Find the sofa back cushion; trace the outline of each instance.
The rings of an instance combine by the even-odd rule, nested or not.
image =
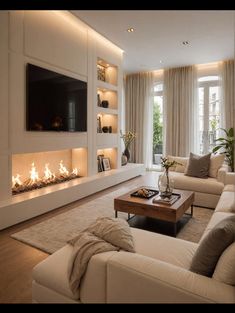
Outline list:
[[[173,171],[184,173],[185,173],[188,163],[189,158],[187,157],[178,157],[169,155],[168,157],[167,155],[167,158],[170,162],[175,160],[175,161],[180,164],[177,164],[173,166],[168,170]]]
[[[234,242],[226,248],[226,249],[222,254],[216,266],[213,276],[213,278],[217,280],[226,284],[233,285],[235,285],[235,242]]]
[[[217,155],[212,154],[210,159],[209,176],[213,178],[216,178],[218,173],[218,171],[222,165],[224,161],[225,157],[225,155],[223,154],[215,154]]]
[[[190,268],[191,271],[202,275],[211,277],[212,276],[217,263],[221,255],[228,246],[234,242],[235,238],[235,214],[224,219],[214,226],[214,227],[203,239],[200,243],[192,259],[192,262]]]
[[[185,175],[194,177],[203,178],[207,178],[208,176],[210,163],[210,159],[211,153],[202,156],[191,153],[190,154],[190,155],[187,169]]]

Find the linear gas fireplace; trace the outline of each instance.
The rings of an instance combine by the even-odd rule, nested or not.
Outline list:
[[[75,149],[56,151],[35,153],[23,154],[16,154],[12,156],[12,193],[13,195],[41,188],[79,178],[87,175],[87,166],[86,162],[87,158],[85,154],[88,152],[83,148],[79,148]]]
[[[44,175],[40,178],[39,175],[35,165],[34,162],[31,164],[31,168],[29,172],[29,178],[22,182],[20,178],[20,174],[15,175],[17,176],[12,176],[12,194],[14,195],[23,192],[29,191],[40,188],[45,187],[49,185],[56,184],[73,179],[82,177],[78,175],[78,169],[74,168],[71,174],[63,164],[63,160],[61,160],[59,164],[59,174],[52,173],[50,169],[49,168],[49,163],[45,163]]]

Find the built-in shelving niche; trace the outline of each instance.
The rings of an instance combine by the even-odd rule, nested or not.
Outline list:
[[[107,114],[103,112],[97,114],[97,133],[116,134],[117,134],[118,126],[118,119],[116,114]]]
[[[103,156],[104,158],[108,158],[109,160],[111,170],[113,169],[117,169],[117,148],[107,148],[105,149],[98,149],[97,152],[97,157],[99,156]],[[99,160],[97,158],[97,172],[98,170],[98,164]]]
[[[117,86],[118,76],[118,71],[117,66],[114,65],[109,63],[106,61],[100,58],[98,58],[97,61],[97,80],[102,81],[109,84],[116,86]]]
[[[99,88],[101,87],[97,88],[97,106],[103,108],[102,105],[102,101],[108,101],[108,105],[107,109],[112,109],[117,110],[118,106],[117,95],[117,91],[110,90],[105,88]],[[101,103],[98,103],[98,96],[99,94],[100,102]]]

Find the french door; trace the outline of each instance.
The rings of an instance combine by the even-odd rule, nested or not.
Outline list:
[[[214,76],[210,77],[204,77],[199,79],[198,97],[199,99],[199,154],[206,154],[211,151],[216,144],[216,138],[218,138],[219,133],[219,129],[221,125],[220,103],[219,96],[220,93],[218,81],[218,76]]]

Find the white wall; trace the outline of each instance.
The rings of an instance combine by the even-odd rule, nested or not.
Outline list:
[[[8,71],[8,13],[2,11],[0,21],[0,60],[0,101],[0,199],[3,200],[9,197],[10,189],[9,178],[10,166],[9,147],[8,124]]]

